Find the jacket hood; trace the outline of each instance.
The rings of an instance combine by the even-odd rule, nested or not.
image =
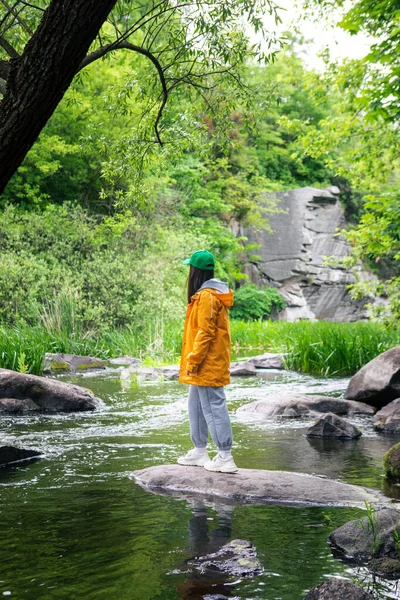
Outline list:
[[[229,289],[228,284],[219,280],[220,279],[212,278],[214,279],[207,280],[200,288],[197,293],[205,289],[212,291],[224,305],[228,308],[233,305],[233,292]]]

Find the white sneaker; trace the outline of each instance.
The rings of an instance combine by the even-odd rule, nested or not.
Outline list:
[[[213,459],[209,461],[204,464],[204,468],[209,471],[212,471],[226,473],[237,473],[238,469],[232,457],[225,459],[221,458],[218,453]]]
[[[179,465],[190,466],[203,466],[210,461],[210,458],[207,451],[203,452],[199,452],[197,448],[194,448],[188,452],[185,456],[179,457],[177,461]]]

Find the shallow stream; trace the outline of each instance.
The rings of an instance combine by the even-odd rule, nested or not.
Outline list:
[[[1,418],[2,445],[15,444],[44,451],[44,459],[0,470],[0,594],[16,599],[200,600],[209,593],[243,600],[303,600],[307,590],[330,577],[344,577],[372,592],[376,598],[400,598],[400,585],[373,577],[364,568],[347,565],[332,557],[327,541],[328,534],[342,524],[363,514],[361,509],[332,507],[230,506],[221,501],[213,504],[153,494],[142,489],[127,478],[131,471],[153,465],[175,462],[178,456],[190,448],[186,407],[187,387],[174,382],[146,383],[122,388],[118,370],[104,374],[63,379],[88,387],[106,403],[106,409],[97,412],[65,415]],[[303,434],[312,421],[275,419],[238,421],[234,412],[240,405],[273,394],[292,392],[340,396],[348,383],[343,379],[319,379],[294,373],[269,371],[264,378],[237,378],[227,389],[235,440],[234,455],[239,467],[284,470],[318,474],[377,489],[389,496],[400,496],[400,489],[387,487],[381,468],[382,455],[400,438],[376,434],[368,418],[351,419],[364,433],[357,442],[308,441]],[[251,540],[264,567],[264,574],[253,579],[232,581],[195,578],[187,569],[185,561],[194,555],[208,553],[234,538]]]

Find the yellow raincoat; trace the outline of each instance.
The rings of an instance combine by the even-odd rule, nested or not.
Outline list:
[[[191,302],[188,306],[184,329],[179,382],[201,386],[226,386],[230,381],[230,374],[229,370],[231,342],[228,310],[233,304],[233,292],[222,293],[214,289],[204,287],[191,297]]]

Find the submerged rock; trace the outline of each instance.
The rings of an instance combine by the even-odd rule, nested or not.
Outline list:
[[[383,466],[386,476],[395,479],[400,479],[400,442],[391,448],[383,457]]]
[[[353,506],[363,506],[367,503],[380,503],[384,500],[377,492],[360,487],[343,483],[326,478],[298,473],[249,469],[241,469],[235,474],[228,474],[212,472],[196,467],[186,467],[175,465],[160,465],[133,472],[130,477],[141,486],[155,493],[187,497],[199,494],[211,497],[221,497],[229,499],[236,503],[263,504],[299,504]]]
[[[400,579],[400,559],[396,559],[385,557],[384,558],[372,559],[368,565],[368,569],[373,573],[383,578],[390,579]]]
[[[374,427],[379,431],[386,433],[395,433],[400,431],[400,398],[391,402],[385,406],[375,414],[374,419]]]
[[[193,570],[197,571],[206,576],[222,575],[221,574],[238,577],[250,577],[260,575],[263,571],[263,565],[257,557],[255,547],[248,541],[236,539],[221,547],[217,552],[203,556],[190,559],[187,563]]]
[[[374,600],[374,597],[360,588],[347,581],[336,579],[330,579],[330,580],[318,585],[309,591],[304,600]]]
[[[98,398],[88,389],[75,385],[44,377],[20,373],[13,371],[4,369],[0,369],[0,398],[13,399],[24,402],[28,408],[32,408],[32,402],[39,407],[40,411],[49,412],[69,412],[94,410],[102,406],[102,401]]]
[[[400,531],[400,513],[396,510],[390,508],[386,508],[381,510],[371,511],[369,515],[360,519],[351,521],[338,528],[329,536],[328,541],[335,552],[346,558],[363,562],[367,561],[374,557],[386,557],[397,558],[397,545],[395,539]]]
[[[352,377],[344,396],[348,399],[365,401],[367,403],[377,408],[381,408],[388,404],[395,399],[400,397],[400,345],[381,354],[368,363]]]
[[[57,354],[46,353],[45,358],[44,373],[47,374],[63,373],[68,372],[74,373],[79,372],[84,372],[94,370],[101,370],[105,369],[105,364],[101,359],[88,356],[82,356],[71,354],[55,353]]]
[[[363,403],[342,399],[323,396],[299,394],[271,395],[264,400],[257,401],[241,406],[237,411],[237,415],[257,414],[263,417],[303,417],[314,416],[320,413],[331,413],[343,415],[372,415],[374,412],[373,408]]]
[[[18,462],[35,458],[39,458],[41,454],[39,451],[14,447],[10,446],[2,446],[0,449],[0,466],[4,466]]]
[[[343,418],[332,413],[323,414],[306,432],[306,436],[309,437],[345,439],[357,439],[362,435],[359,429]]]

